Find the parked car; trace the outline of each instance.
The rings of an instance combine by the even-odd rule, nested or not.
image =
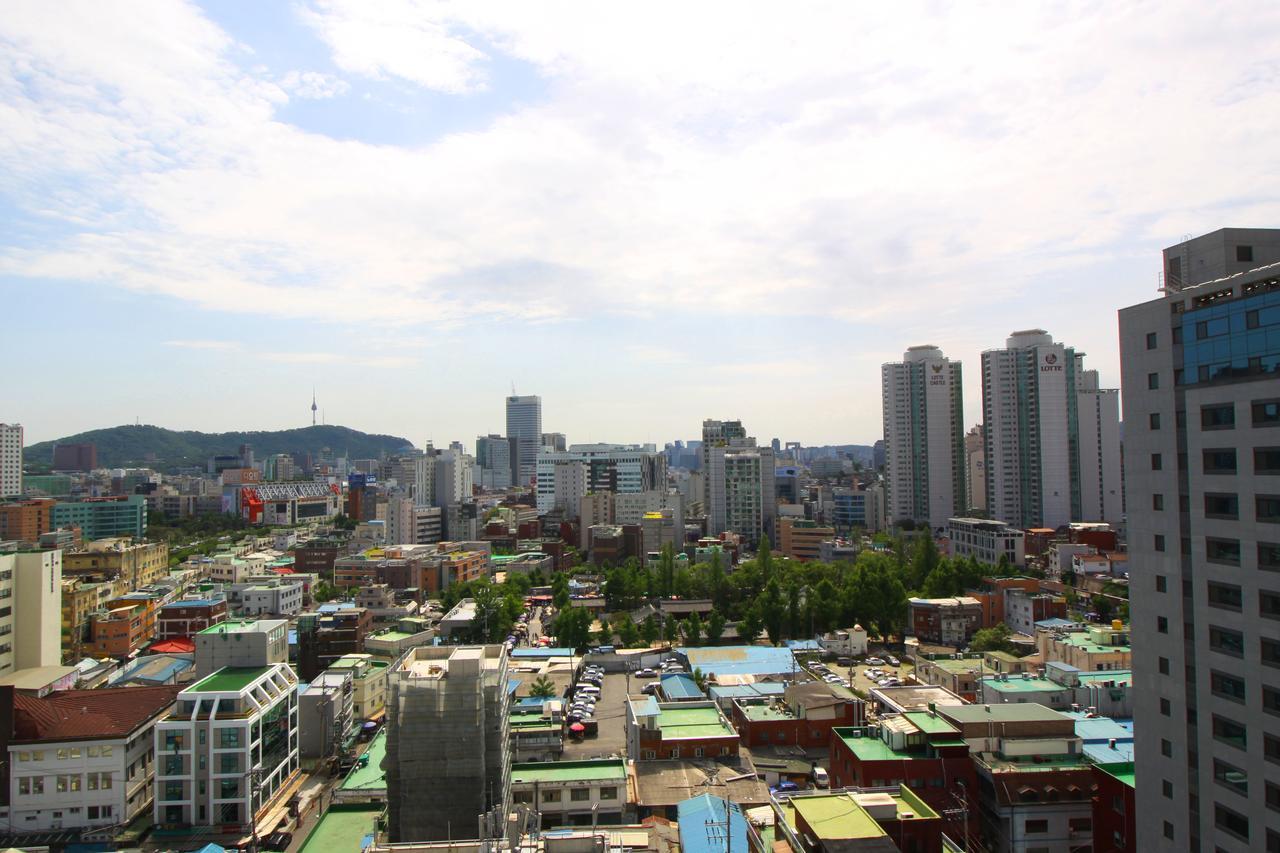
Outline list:
[[[886,659],[891,666],[897,667],[901,665],[901,661],[896,657],[891,655],[887,655]]]
[[[656,676],[656,673],[654,669],[645,667],[639,670],[635,673],[635,677],[640,678],[652,678]]]
[[[659,688],[659,682],[649,682],[642,687],[641,692],[644,694],[655,694]]]
[[[795,783],[788,780],[781,780],[775,785],[770,787],[771,793],[790,793],[799,791],[800,787]]]
[[[821,788],[827,788],[829,784],[829,775],[826,769],[820,766],[814,768],[813,774],[816,787]]]
[[[876,666],[885,665],[886,661],[884,659],[877,657],[869,657],[865,659],[865,663]]]

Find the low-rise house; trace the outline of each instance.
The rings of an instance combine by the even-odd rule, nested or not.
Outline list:
[[[1128,627],[1117,619],[1108,626],[1093,625],[1082,631],[1061,631],[1057,630],[1039,631],[1036,636],[1038,650],[1046,662],[1061,662],[1085,671],[1131,670],[1131,653]]]
[[[390,661],[382,659],[366,653],[357,653],[343,656],[333,663],[325,672],[349,673],[352,681],[352,711],[355,722],[380,720],[385,710],[387,691],[387,677]]]
[[[299,750],[301,757],[313,759],[332,756],[351,733],[354,722],[352,678],[350,672],[327,670],[309,684],[300,686],[298,700],[299,722]]]
[[[1133,761],[1092,765],[1093,776],[1097,789],[1092,799],[1093,807],[1093,836],[1095,843],[1094,849],[1113,851],[1117,853],[1136,853],[1136,825],[1135,778]]]
[[[227,603],[225,599],[217,598],[191,599],[174,601],[161,607],[157,620],[157,639],[162,640],[190,637],[209,627],[227,620]]]
[[[825,748],[829,745],[832,728],[863,725],[866,721],[863,701],[843,687],[833,687],[821,682],[807,682],[787,686],[784,695],[775,699],[741,699],[734,702],[731,717],[745,744],[751,747],[780,746],[797,746],[803,748]]]
[[[936,852],[942,850],[943,818],[906,785],[898,785],[879,790],[800,794],[774,801],[776,836],[784,837],[793,850],[805,853],[890,853],[903,850]]]
[[[941,657],[930,659],[922,657],[918,659],[914,677],[919,683],[939,686],[967,701],[975,701],[977,694],[979,681],[984,671],[984,663],[981,656],[966,658]]]
[[[952,646],[962,646],[982,627],[983,611],[982,605],[975,597],[958,597],[933,599],[909,598],[908,629],[920,642]]]
[[[623,824],[634,820],[634,798],[625,759],[599,759],[595,760],[511,764],[511,785],[512,803],[528,803],[541,813],[544,827]]]
[[[818,642],[824,651],[844,657],[859,657],[866,654],[868,647],[868,635],[866,629],[856,623],[852,628],[845,630],[838,630],[824,635],[818,638]]]
[[[153,728],[172,706],[179,688],[163,686],[59,691],[40,697],[15,693],[12,688],[0,688],[0,706],[11,707],[11,730],[1,731],[8,754],[8,824],[14,834],[75,830],[87,839],[96,830],[113,839],[112,829],[127,824],[150,806],[154,765]]]
[[[204,677],[223,667],[258,667],[289,661],[288,624],[285,620],[260,619],[225,621],[196,634],[194,655],[197,677]]]
[[[985,677],[981,683],[979,701],[990,704],[1029,703],[1043,705],[1058,711],[1090,711],[1100,716],[1128,718],[1132,716],[1133,702],[1130,693],[1132,674],[1129,670],[1111,670],[1085,672],[1066,664],[1055,662],[1045,665],[1043,676],[1025,672],[1018,674],[1003,674]]]
[[[636,761],[662,759],[700,759],[736,755],[739,747],[739,736],[716,704],[710,701],[669,703],[660,703],[652,697],[631,698],[626,704],[628,753]]]

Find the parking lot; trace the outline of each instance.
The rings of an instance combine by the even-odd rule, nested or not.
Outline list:
[[[876,665],[855,661],[852,667],[839,665],[834,662],[825,664],[829,672],[851,682],[852,688],[864,695],[877,686],[876,679],[867,674],[868,669],[877,669],[883,673],[879,678],[896,678],[903,680],[911,670],[910,664],[902,661],[897,667],[887,663]],[[815,670],[812,663],[806,666],[813,677],[821,680],[824,673],[820,669]]]
[[[565,738],[563,760],[577,760],[625,755],[625,705],[627,685],[627,676],[623,672],[604,675],[601,696],[596,705],[595,716],[598,723],[598,735],[578,741],[572,738]],[[638,692],[640,682],[632,678],[632,690]]]

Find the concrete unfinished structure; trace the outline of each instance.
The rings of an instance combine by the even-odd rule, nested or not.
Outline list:
[[[478,828],[481,838],[501,835],[510,805],[510,764],[507,705],[507,654],[503,645],[450,647],[420,647],[412,649],[397,661],[389,675],[387,709],[388,746],[383,766],[386,773],[389,809],[389,837],[393,842],[434,841],[473,837]]]

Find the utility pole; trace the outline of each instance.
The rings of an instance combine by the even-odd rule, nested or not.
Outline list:
[[[263,768],[259,765],[255,765],[246,776],[250,784],[249,795],[249,804],[251,827],[251,853],[259,853],[259,842],[257,830],[257,815],[258,801],[261,791],[261,779]]]

